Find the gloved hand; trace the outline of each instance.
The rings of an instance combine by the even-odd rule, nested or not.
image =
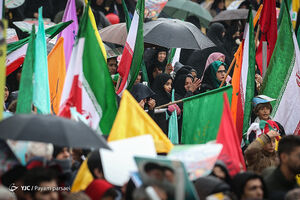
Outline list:
[[[177,104],[173,104],[173,105],[168,106],[168,111],[172,113],[173,112],[176,110],[178,116],[179,115],[181,114],[181,110]]]

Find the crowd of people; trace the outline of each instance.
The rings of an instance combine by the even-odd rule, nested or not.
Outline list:
[[[99,150],[64,148],[43,143],[30,142],[26,154],[26,165],[15,165],[0,175],[0,200],[56,200],[60,199],[69,200],[101,200],[120,199],[133,200],[175,199],[175,189],[169,186],[174,183],[175,170],[153,163],[145,165],[144,169],[149,178],[147,182],[138,185],[133,176],[124,186],[117,186],[112,184],[106,179]],[[197,179],[192,182],[199,198],[204,199],[216,193],[224,196],[214,199],[238,199],[245,200],[256,199],[283,199],[287,200],[300,199],[299,183],[297,177],[300,172],[300,137],[286,133],[283,126],[271,118],[272,108],[271,102],[276,100],[264,95],[258,95],[263,81],[260,70],[256,67],[255,76],[255,87],[250,128],[244,133],[245,137],[241,146],[247,168],[234,176],[230,175],[228,167],[221,159],[217,161],[209,175]],[[179,144],[181,137],[181,130],[184,107],[182,103],[172,104],[160,110],[154,108],[172,102],[172,91],[175,90],[174,100],[179,100],[219,88],[231,84],[232,71],[226,76],[227,71],[243,38],[243,33],[246,21],[242,20],[227,21],[211,23],[204,33],[216,46],[200,50],[181,49],[180,57],[173,67],[168,61],[171,50],[164,47],[154,46],[145,48],[144,57],[146,72],[140,72],[130,92],[139,104],[157,124],[168,137],[169,117],[175,110],[178,118]],[[43,17],[55,23],[61,22],[67,0],[26,0],[22,6],[12,9],[5,9],[5,15],[9,22],[9,27],[16,29],[19,39],[29,36],[20,30],[11,22],[38,17],[38,8],[43,5]],[[91,7],[99,30],[115,23],[126,22],[121,0],[91,0]],[[4,99],[4,112],[15,113],[22,67],[22,66],[7,77]],[[93,177],[93,181],[82,191],[71,193],[71,187],[82,164],[86,159],[88,168]],[[203,5],[213,17],[226,9],[226,0],[216,0],[207,2],[200,0],[192,0]],[[107,65],[115,87],[118,88],[118,60],[117,55],[107,59]],[[238,8],[252,8],[257,10],[262,1],[256,0],[244,0]],[[85,4],[83,0],[75,0],[78,19],[81,17]],[[134,13],[136,0],[125,0],[130,16]],[[200,29],[205,30],[200,26],[199,18],[190,18],[192,23]],[[23,186],[43,188],[26,190]],[[278,8],[280,3],[276,1]]]

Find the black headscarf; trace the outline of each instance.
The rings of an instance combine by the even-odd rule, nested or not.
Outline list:
[[[102,4],[101,5],[97,5],[96,1],[98,0],[91,0],[91,5],[92,9],[103,12],[106,16],[109,13],[113,13],[114,11],[114,5],[113,1],[108,1],[104,0]],[[104,9],[106,8],[110,8],[108,10]]]
[[[155,79],[153,83],[152,90],[156,93],[155,97],[156,103],[157,106],[169,103],[171,100],[171,94],[166,92],[164,89],[164,85],[165,85],[167,81],[171,79],[172,80],[171,76],[168,74],[163,73],[163,74],[158,75]]]
[[[227,53],[228,53],[229,58],[230,62],[233,58],[234,54],[236,51],[239,45],[236,42],[236,41],[238,38],[239,37],[234,37],[233,39],[233,35],[238,31],[239,31],[238,21],[233,21],[235,22],[231,22],[231,24],[226,30],[226,34],[224,40],[224,48],[225,48]]]
[[[198,179],[194,182],[195,188],[197,192],[200,199],[206,199],[206,197],[212,194],[218,193],[221,192],[228,192],[230,191],[230,187],[228,184],[221,180],[213,176],[205,176],[207,177],[202,177]]]
[[[197,75],[198,77],[202,77],[206,64],[206,62],[209,56],[210,55],[215,52],[219,52],[224,54],[225,56],[225,63],[229,64],[228,63],[226,60],[227,59],[226,54],[227,53],[222,51],[224,50],[220,48],[215,46],[216,47],[212,47],[201,50],[197,50],[193,52],[187,62],[187,65],[193,66],[193,68],[197,71]]]
[[[153,73],[155,68],[159,68],[160,70],[164,72],[165,71],[165,67],[167,63],[167,56],[163,62],[158,61],[158,53],[164,51],[165,51],[167,55],[168,52],[168,49],[163,47],[156,47],[152,55],[151,61],[150,59],[147,63],[147,71],[150,85],[152,85],[154,79],[153,77]]]
[[[138,101],[136,102],[140,102],[141,100],[149,98],[154,96],[155,93],[148,87],[141,83],[137,83],[139,84],[135,84],[132,88],[131,91],[132,96]]]
[[[177,94],[181,96],[183,98],[185,96],[186,92],[185,87],[184,89],[185,83],[185,81],[187,77],[191,77],[193,80],[193,76],[190,73],[193,68],[189,66],[185,65],[187,66],[182,67],[176,74],[176,76],[174,80],[174,88]]]
[[[206,34],[212,41],[213,42],[218,46],[222,46],[223,48],[223,44],[224,40],[222,35],[224,31],[225,33],[225,28],[223,24],[219,23],[214,23],[209,26]]]

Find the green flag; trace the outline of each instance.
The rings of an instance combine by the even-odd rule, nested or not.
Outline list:
[[[300,47],[300,25],[298,28],[297,34],[297,38],[299,49]]]
[[[223,110],[223,93],[226,92],[229,98],[229,102],[231,103],[232,90],[232,86],[228,86],[217,89],[201,94],[184,99],[183,100],[184,104],[183,113],[182,134],[182,138],[181,142],[184,144],[203,144],[209,141],[215,140],[218,132]]]
[[[131,25],[131,18],[130,18],[128,10],[126,4],[124,0],[122,0],[122,4],[125,16],[125,18],[127,31],[128,33]],[[144,60],[142,60],[141,65],[142,77],[143,81],[148,83],[149,81],[148,77],[147,72],[146,66]]]
[[[103,134],[108,135],[114,122],[117,111],[117,105],[115,91],[110,74],[109,73],[105,58],[98,41],[91,20],[89,13],[88,15],[89,4],[88,4],[83,14],[79,27],[78,36],[73,49],[67,74],[65,80],[64,87],[61,99],[59,115],[70,118],[71,117],[70,108],[75,107],[77,111],[87,119],[88,123],[92,128],[100,130]]]
[[[24,113],[31,113],[32,109],[33,89],[33,80],[32,82],[33,76],[34,65],[35,51],[35,27],[33,24],[31,34],[29,37],[28,46],[22,70],[22,74],[20,82],[20,86],[19,90],[18,97],[16,112],[17,114]]]
[[[50,99],[50,93],[48,75],[47,49],[46,44],[46,40],[43,20],[42,17],[42,6],[38,11],[39,13],[38,24],[39,22],[38,31],[36,36],[35,45],[34,69],[33,99],[33,103],[34,105],[37,109],[38,113],[43,114],[49,114],[51,113],[50,104],[51,106]]]
[[[173,60],[176,50],[176,48],[172,48],[170,52],[170,56],[169,54],[167,64],[172,64]]]
[[[126,4],[124,0],[122,0],[122,5],[125,16],[126,26],[127,31],[128,33],[131,25],[131,19],[127,8]]]
[[[282,20],[283,14],[284,8],[285,10],[284,4],[285,0],[282,0],[280,7],[280,12],[278,18],[277,25],[278,23],[278,29],[280,25]],[[286,0],[287,5],[288,9],[289,11],[290,9],[292,4],[292,0]]]
[[[279,29],[277,41],[264,79],[261,91],[262,94],[277,100],[271,103],[273,107],[271,115],[274,121],[279,122],[284,128],[286,133],[290,134],[299,135],[300,133],[299,127],[300,121],[300,106],[299,101],[300,97],[299,82],[300,60],[300,54],[295,35],[293,30],[289,11],[284,1],[283,0],[282,9],[282,18],[281,25]]]
[[[48,28],[45,30],[46,36],[51,39],[52,39],[59,33],[63,30],[70,24],[72,23],[72,19],[71,21],[65,22],[63,22]],[[10,42],[7,46],[7,54],[9,54],[14,51],[21,47],[28,42],[31,36],[30,36],[21,40],[11,43]]]
[[[242,77],[243,92],[245,96],[243,96],[244,98],[244,110],[243,129],[243,133],[247,132],[248,129],[251,123],[251,122],[252,100],[254,96],[255,92],[255,45],[254,32],[253,21],[252,10],[250,7],[248,17],[248,22],[246,25],[244,33],[246,34],[246,36],[244,42],[243,58],[242,71],[241,73]]]

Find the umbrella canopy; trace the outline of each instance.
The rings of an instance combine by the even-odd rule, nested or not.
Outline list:
[[[226,10],[221,12],[217,15],[215,16],[211,22],[227,21],[236,20],[240,20],[247,19],[249,10],[247,9],[238,9],[234,10]],[[253,17],[254,15],[255,17],[256,11],[252,10]]]
[[[112,47],[107,44],[104,43],[105,50],[106,50],[108,60],[110,58],[112,58],[117,57],[122,54],[123,50],[123,48],[121,47]]]
[[[126,42],[127,34],[126,23],[117,23],[119,24],[115,24],[111,25],[99,30],[99,35],[100,33],[101,38],[103,41],[112,43],[117,44],[124,46]]]
[[[172,0],[167,3],[162,11],[162,13],[172,18],[181,19],[179,20],[184,20],[188,17],[194,15],[199,18],[200,24],[205,27],[207,28],[212,18],[211,14],[204,8],[197,3],[193,2],[189,0]]]
[[[19,140],[28,141],[36,141],[40,142],[51,143],[58,146],[65,147],[88,148],[109,148],[105,140],[100,135],[83,123],[74,121],[56,116],[50,115],[22,114],[19,114],[11,117],[7,118],[0,122],[0,138],[3,139]]]
[[[148,22],[144,24],[144,42],[152,44],[169,48],[175,48],[196,49],[203,49],[215,46],[215,44],[195,26],[191,23],[182,21],[177,19],[172,19],[160,18],[156,20]]]

